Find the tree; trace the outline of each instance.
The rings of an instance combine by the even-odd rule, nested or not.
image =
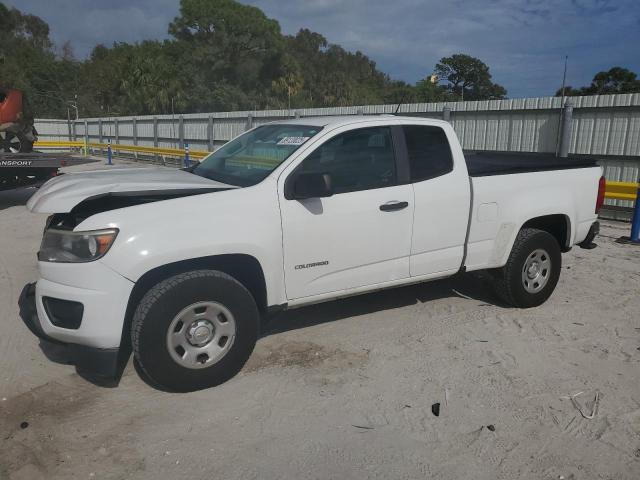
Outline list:
[[[172,102],[182,104],[181,87],[180,81],[181,75],[179,64],[173,61],[162,43],[154,41],[145,41],[127,52],[127,60],[120,84],[121,94],[125,96],[129,111],[141,114],[149,114],[170,113]]]
[[[207,73],[219,76],[226,80],[244,85],[259,81],[261,69],[279,54],[283,41],[278,22],[268,18],[259,8],[241,4],[233,0],[180,0],[180,16],[176,17],[169,27],[169,33],[184,44],[185,54],[198,61],[202,69]]]
[[[272,87],[277,96],[283,96],[286,100],[287,109],[291,109],[291,98],[296,96],[301,92],[304,85],[304,78],[300,71],[300,67],[294,59],[290,57],[286,57],[286,60],[283,61],[283,67],[282,72],[279,77],[272,81]]]
[[[418,98],[418,91],[416,87],[400,80],[393,81],[389,81],[385,86],[382,99],[383,103],[396,105],[400,104],[413,103],[420,101],[423,101]]]
[[[613,67],[607,71],[603,71],[596,73],[590,85],[577,89],[570,87],[565,87],[565,96],[595,95],[606,94],[629,93],[635,93],[640,92],[640,80],[637,79],[637,74],[625,68],[619,67]],[[556,96],[562,96],[562,87],[556,91]]]
[[[397,91],[397,83],[378,70],[375,63],[361,52],[350,53],[338,45],[330,44],[324,36],[306,29],[302,29],[294,36],[286,37],[285,51],[287,56],[294,58],[300,67],[300,72],[304,80],[304,85],[296,100],[300,106],[326,106],[374,103],[383,103],[387,97]]]
[[[448,88],[437,83],[437,78],[432,79],[431,76],[417,82],[416,87],[416,95],[417,101],[429,103],[430,102],[441,102],[448,99]]]
[[[502,98],[506,93],[502,87],[491,82],[488,66],[476,59],[460,54],[442,59],[437,68],[449,85],[440,85],[425,79],[414,85],[390,78],[364,52],[352,52],[329,42],[323,35],[304,28],[295,35],[282,35],[278,22],[267,17],[260,9],[231,0],[180,0],[180,14],[168,25],[172,38],[162,41],[151,40],[135,43],[116,42],[112,45],[97,45],[86,60],[75,59],[70,43],[55,48],[49,38],[49,27],[42,19],[5,6],[0,1],[0,84],[22,90],[39,117],[66,117],[67,103],[72,99],[77,103],[82,116],[154,114],[269,108],[336,106],[390,103],[430,102],[457,99]],[[605,80],[602,88],[618,88],[613,80]]]
[[[564,91],[563,93],[563,88],[560,88],[556,91],[555,96],[567,96],[578,96],[583,95],[582,90],[583,89],[577,89],[571,86],[566,86],[564,87]]]
[[[73,47],[70,41],[66,41],[63,45],[61,51],[61,58],[64,60],[71,61],[75,61],[75,55]]]
[[[3,86],[23,90],[29,111],[27,115],[45,113],[51,115],[61,116],[66,113],[66,109],[64,97],[67,91],[71,90],[78,67],[70,62],[62,62],[57,60],[52,48],[52,44],[48,37],[49,29],[47,24],[37,16],[24,14],[14,8],[8,8],[0,2],[0,82]]]
[[[614,93],[626,93],[640,89],[640,83],[637,79],[637,75],[629,70],[621,67],[614,67],[607,71],[602,71],[597,73],[594,77],[590,88],[595,94]]]
[[[474,57],[464,54],[455,54],[451,56],[442,58],[435,68],[435,73],[439,78],[444,79],[448,82],[447,89],[460,100],[476,100],[499,99],[505,98],[507,93],[505,88],[491,81],[491,75],[489,72],[489,67],[482,61]]]

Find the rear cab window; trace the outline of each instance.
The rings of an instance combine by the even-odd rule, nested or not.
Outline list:
[[[447,174],[453,170],[453,159],[448,139],[445,132],[441,127],[425,125],[403,125],[402,127],[406,143],[407,151],[410,167],[411,182],[418,182],[438,177]]]

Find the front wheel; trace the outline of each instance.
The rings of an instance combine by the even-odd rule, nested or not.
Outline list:
[[[258,338],[259,314],[254,299],[248,290],[234,278],[222,272],[210,270],[199,270],[176,275],[159,283],[149,290],[140,302],[134,315],[132,326],[132,344],[135,358],[144,372],[153,382],[168,390],[186,392],[215,386],[233,377],[243,366],[251,354]]]
[[[523,228],[518,234],[507,262],[503,268],[494,271],[495,285],[497,294],[510,305],[521,308],[527,308],[539,306],[551,296],[558,282],[561,269],[561,250],[556,238],[547,232],[532,228]]]

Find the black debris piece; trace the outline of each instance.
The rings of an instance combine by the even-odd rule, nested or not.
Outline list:
[[[351,425],[354,427],[360,429],[368,430],[372,430],[375,428],[370,426],[355,425]]]

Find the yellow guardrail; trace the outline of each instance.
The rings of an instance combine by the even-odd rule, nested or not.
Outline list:
[[[138,153],[143,153],[164,156],[183,157],[185,154],[185,149],[177,149],[158,147],[139,146],[133,145],[111,144],[111,148],[113,152],[122,151]],[[190,148],[189,153],[190,158],[195,159],[200,159],[206,157],[210,152],[205,151],[191,150]],[[90,143],[86,146],[89,148],[99,148],[106,149],[110,145],[103,143]]]
[[[629,182],[606,181],[605,198],[612,199],[634,201],[637,199],[637,192],[640,184]],[[185,150],[169,148],[119,144],[111,144],[111,148],[113,152],[121,151],[125,152],[142,153],[162,156],[179,157],[185,157]],[[38,141],[33,145],[38,148],[81,148],[87,156],[88,150],[93,148],[106,149],[110,146],[106,143],[98,143],[79,141]],[[211,152],[195,150],[190,150],[189,155],[190,159],[201,159],[207,156]]]
[[[113,152],[127,152],[153,154],[153,155],[177,157],[184,157],[185,153],[185,149],[180,149],[118,144],[114,143],[110,145]],[[39,141],[34,143],[34,147],[39,148],[79,148],[84,150],[85,156],[89,149],[108,149],[109,143],[99,143],[79,141]],[[189,157],[192,159],[200,159],[206,157],[211,152],[189,149]]]
[[[606,184],[605,194],[605,198],[610,199],[624,200],[635,201],[637,198],[637,192],[640,185],[636,183],[630,182],[625,182],[607,181]]]
[[[77,147],[81,148],[85,147],[85,142],[81,141],[38,141],[34,143],[34,147],[43,148],[70,148]]]

